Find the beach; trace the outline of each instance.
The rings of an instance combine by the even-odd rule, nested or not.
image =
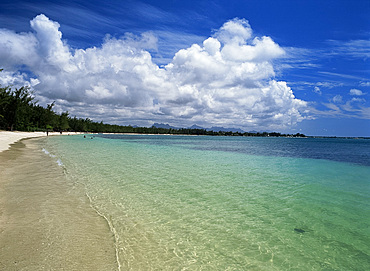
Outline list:
[[[0,129],[0,152],[1,152],[10,148],[10,145],[22,139],[30,138],[43,137],[50,136],[61,135],[61,134],[60,132],[48,132],[48,134],[45,132],[31,132],[5,131],[1,131]],[[70,135],[79,134],[81,133],[71,133],[67,132],[63,133],[62,134],[62,135]]]
[[[370,173],[369,141],[364,139],[310,138],[304,139],[282,138],[213,137],[146,135],[107,135],[97,134],[92,137],[76,136],[46,136],[18,141],[0,154],[0,270],[240,270],[369,270],[369,237],[368,177]]]
[[[68,182],[66,178],[65,169],[50,156],[41,150],[46,139],[46,133],[4,132],[0,133],[0,258],[0,270],[118,270],[118,266],[115,254],[114,237],[109,228],[108,222],[93,209],[82,185],[77,182]],[[49,133],[50,136],[59,133]],[[39,137],[36,139],[22,139]]]
[[[22,139],[28,138],[41,137],[46,136],[46,133],[42,132],[16,132],[4,131],[0,131],[0,152],[1,152],[10,148],[10,145]]]

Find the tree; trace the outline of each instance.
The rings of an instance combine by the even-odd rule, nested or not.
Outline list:
[[[31,92],[29,91],[29,87],[22,87],[13,91],[12,91],[10,87],[6,87],[4,88],[0,88],[0,117],[1,121],[0,123],[2,128],[13,130],[17,129],[21,130],[25,130],[28,124],[31,117],[30,111],[33,106],[33,99]]]
[[[9,110],[8,110],[11,98],[9,87],[3,87],[5,88],[0,88],[0,128],[7,129],[8,125],[8,116]]]
[[[69,113],[68,112],[65,112],[61,113],[61,114],[59,118],[59,127],[60,131],[65,131],[69,129],[70,127],[68,121],[68,117]]]
[[[45,124],[45,128],[48,130],[53,130],[58,128],[59,124],[59,116],[51,109],[54,107],[55,103],[55,101],[50,104],[48,104],[45,113],[45,119],[46,123]]]

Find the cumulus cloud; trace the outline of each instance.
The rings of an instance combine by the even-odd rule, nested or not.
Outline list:
[[[350,95],[357,96],[361,96],[365,94],[365,92],[364,94],[361,90],[357,89],[351,89],[350,91]]]
[[[167,65],[160,67],[153,62],[149,49],[156,50],[157,38],[150,32],[138,36],[128,33],[118,39],[106,36],[101,46],[84,49],[72,49],[62,38],[58,23],[41,14],[35,17],[31,22],[32,33],[17,33],[4,29],[0,29],[0,60],[8,72],[0,75],[4,84],[11,81],[9,71],[18,80],[26,82],[34,88],[36,94],[41,101],[56,100],[60,110],[67,110],[79,116],[84,115],[100,120],[137,124],[148,124],[159,121],[184,126],[196,123],[204,126],[221,125],[249,128],[279,129],[296,123],[304,119],[307,108],[307,103],[295,97],[291,88],[285,83],[274,79],[274,60],[284,55],[284,50],[269,37],[254,37],[252,29],[247,21],[243,19],[230,20],[201,44],[194,44],[188,48],[178,51]],[[18,70],[27,70],[28,77]]]

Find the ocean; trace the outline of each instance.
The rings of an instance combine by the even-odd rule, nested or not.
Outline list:
[[[52,159],[65,174],[65,181],[83,187],[81,197],[87,197],[97,216],[104,217],[114,238],[113,243],[118,270],[370,270],[370,140],[362,139],[316,138],[269,138],[145,135],[90,135],[85,138],[81,135],[51,137],[37,140],[39,152],[47,159]]]

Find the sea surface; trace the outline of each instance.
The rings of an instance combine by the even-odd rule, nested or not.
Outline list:
[[[63,168],[67,182],[82,184],[85,192],[97,214],[106,218],[114,238],[114,247],[119,270],[370,270],[370,140],[363,139],[214,137],[201,136],[133,135],[79,135],[51,137],[40,141],[40,152]]]

